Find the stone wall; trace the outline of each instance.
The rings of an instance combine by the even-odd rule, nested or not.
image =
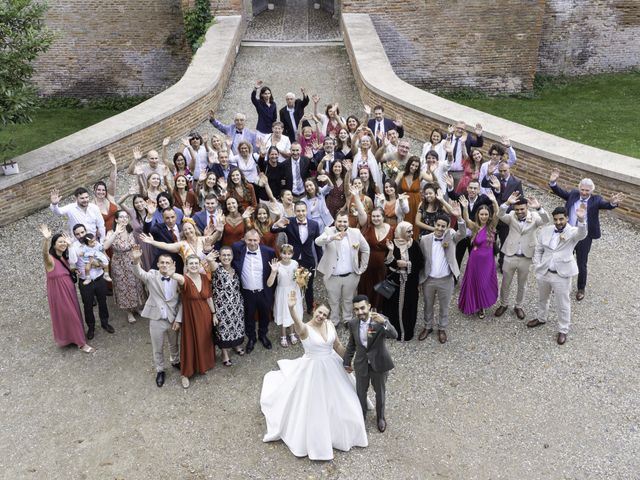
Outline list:
[[[453,1],[447,0],[411,0],[400,2],[390,2],[383,0],[342,0],[342,13],[369,13],[393,67],[398,76],[412,85],[430,90],[448,90],[460,88],[470,88],[490,92],[517,92],[532,89],[544,11],[544,0],[498,0],[491,2],[480,0]]]
[[[250,4],[250,0],[211,0],[211,11],[214,16],[219,15],[244,15],[244,1],[248,1]]]
[[[127,111],[38,149],[16,158],[21,171],[18,175],[0,176],[0,225],[6,225],[48,205],[49,191],[56,186],[63,196],[69,195],[77,185],[87,185],[108,175],[110,167],[106,152],[112,151],[117,158],[130,158],[132,148],[137,145],[144,151],[158,147],[162,138],[168,135],[175,139],[183,136],[208,117],[208,110],[217,108],[225,91],[244,29],[244,23],[240,16],[228,17],[218,17],[216,24],[209,29],[205,42],[197,52],[185,74],[178,83],[151,99]]]
[[[548,175],[551,169],[560,168],[562,184],[568,186],[577,185],[581,178],[590,177],[596,183],[597,193],[607,197],[615,192],[624,191],[628,196],[622,206],[615,210],[616,214],[636,223],[640,222],[640,163],[637,159],[583,145],[478,111],[433,95],[407,84],[395,74],[388,60],[381,42],[377,37],[373,23],[368,15],[347,14],[342,17],[343,35],[360,95],[364,103],[384,105],[386,115],[394,119],[396,115],[401,116],[407,133],[414,138],[426,140],[433,128],[443,129],[458,120],[463,120],[470,124],[480,123],[484,126],[485,150],[493,143],[499,141],[501,135],[507,135],[517,152],[518,160],[513,172],[527,183],[547,189]]]
[[[189,63],[191,54],[184,37],[181,0],[49,0],[49,9],[45,22],[57,35],[51,48],[36,61],[36,73],[34,78],[42,94],[87,97],[114,95],[147,95],[157,93],[172,85],[181,77]]]
[[[538,62],[538,72],[547,75],[575,75],[632,69],[640,67],[640,0],[592,0],[580,2],[569,0],[547,0],[545,10]]]

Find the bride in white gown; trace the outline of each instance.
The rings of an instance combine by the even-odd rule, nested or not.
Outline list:
[[[282,439],[294,455],[301,457],[307,456],[313,460],[333,460],[333,448],[348,451],[352,446],[367,447],[368,443],[362,411],[353,383],[343,367],[342,359],[344,348],[337,336],[335,328],[328,319],[329,308],[323,304],[316,308],[310,321],[305,325],[293,309],[296,304],[296,292],[291,291],[288,301],[296,332],[301,340],[305,354],[296,360],[278,360],[280,370],[267,373],[264,378],[260,401],[267,425],[267,432],[262,441],[267,442]]]

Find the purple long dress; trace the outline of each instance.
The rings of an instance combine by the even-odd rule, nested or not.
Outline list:
[[[487,230],[484,226],[478,233],[473,241],[473,247],[469,257],[463,279],[458,302],[459,309],[466,315],[474,314],[480,310],[488,308],[495,304],[498,296],[498,286],[496,268],[493,252],[494,239],[488,240]]]
[[[67,269],[63,266],[61,262],[66,260],[59,260],[54,258],[54,268],[51,272],[47,272],[47,294],[49,305],[54,339],[58,346],[62,347],[70,344],[74,344],[80,347],[86,344],[84,328],[75,286]]]

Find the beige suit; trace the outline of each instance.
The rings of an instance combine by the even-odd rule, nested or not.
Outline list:
[[[168,339],[171,363],[175,364],[180,361],[179,352],[178,333],[171,328],[174,321],[181,323],[180,306],[177,282],[171,280],[175,289],[173,296],[169,301],[165,297],[162,276],[158,270],[144,271],[139,264],[135,264],[133,273],[144,282],[147,288],[149,295],[141,315],[150,320],[149,327],[155,368],[157,372],[165,371],[163,350],[165,333]]]
[[[450,274],[441,278],[435,278],[430,276],[432,268],[432,250],[435,237],[433,233],[423,236],[420,241],[420,246],[425,262],[424,268],[420,273],[419,281],[422,285],[424,300],[424,316],[426,329],[432,329],[434,325],[434,311],[436,296],[439,304],[439,318],[437,324],[439,330],[447,330],[449,307],[454,289],[454,279],[459,277],[460,273],[456,258],[456,243],[466,237],[466,227],[464,221],[458,220],[458,232],[448,228],[443,235],[442,244]]]
[[[536,245],[534,255],[532,259],[537,280],[539,297],[537,318],[541,322],[546,322],[548,313],[549,299],[551,292],[555,292],[556,306],[558,313],[558,329],[560,333],[568,333],[570,324],[571,310],[570,298],[571,278],[578,274],[578,268],[573,253],[576,244],[587,236],[587,225],[583,223],[574,228],[568,224],[560,235],[554,234],[555,226],[550,225],[541,229]]]
[[[370,252],[370,248],[359,229],[349,227],[346,232],[350,255],[349,261],[350,265],[346,269],[349,273],[335,276],[336,266],[345,259],[339,259],[339,241],[332,239],[337,233],[336,227],[326,227],[324,231],[315,241],[316,245],[323,247],[323,255],[317,267],[317,271],[323,274],[323,279],[328,295],[328,300],[331,311],[330,320],[337,326],[340,320],[340,309],[342,309],[342,318],[344,322],[351,321],[353,312],[353,301],[361,275],[367,268]]]
[[[514,275],[517,274],[517,290],[515,307],[522,308],[529,271],[536,244],[536,234],[539,227],[549,223],[549,215],[542,208],[537,212],[528,211],[523,223],[518,220],[514,211],[507,213],[507,205],[502,204],[499,211],[499,219],[509,227],[509,233],[501,250],[505,255],[502,269],[503,273],[500,291],[500,305],[507,307],[508,303],[510,290]]]

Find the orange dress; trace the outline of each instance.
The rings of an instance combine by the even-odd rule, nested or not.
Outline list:
[[[384,261],[388,253],[387,241],[393,240],[395,227],[391,226],[386,236],[381,240],[377,239],[374,225],[369,223],[363,228],[362,233],[367,242],[370,247],[370,253],[368,266],[365,272],[361,276],[358,288],[358,294],[366,294],[370,300],[371,306],[381,311],[385,298],[376,293],[373,287],[378,283],[384,280],[386,273],[386,269]]]
[[[234,243],[239,241],[243,239],[245,231],[244,220],[238,224],[239,225],[234,226],[228,223],[225,223],[221,244],[223,246],[230,246]]]
[[[204,373],[215,366],[215,353],[213,341],[213,327],[211,311],[207,303],[207,299],[212,297],[210,276],[201,274],[201,288],[198,292],[194,282],[185,274],[184,278],[185,282],[181,290],[183,319],[181,329],[181,375],[190,377],[197,373]]]
[[[257,206],[257,202],[254,188],[251,184],[247,184],[247,192],[245,196],[243,196],[234,188],[229,188],[228,193],[228,197],[235,198],[240,206],[242,211],[246,210],[246,208],[250,206],[255,209]]]
[[[275,250],[277,259],[279,257],[279,249],[277,243],[278,234],[270,231],[261,234],[260,243],[271,248]]]
[[[407,183],[408,178],[406,175],[402,178],[400,186],[402,192],[407,194],[409,198],[408,197],[409,212],[405,215],[404,219],[414,226],[414,239],[418,239],[420,233],[418,228],[415,228],[415,220],[421,201],[421,197],[420,186],[421,182],[420,178],[414,179],[410,185]]]
[[[113,226],[115,221],[115,215],[119,208],[115,203],[109,202],[109,208],[107,214],[101,213],[105,224],[105,232],[107,233],[113,230]],[[112,256],[112,249],[110,248],[104,251],[110,260]],[[101,242],[104,242],[105,239],[100,239]]]

